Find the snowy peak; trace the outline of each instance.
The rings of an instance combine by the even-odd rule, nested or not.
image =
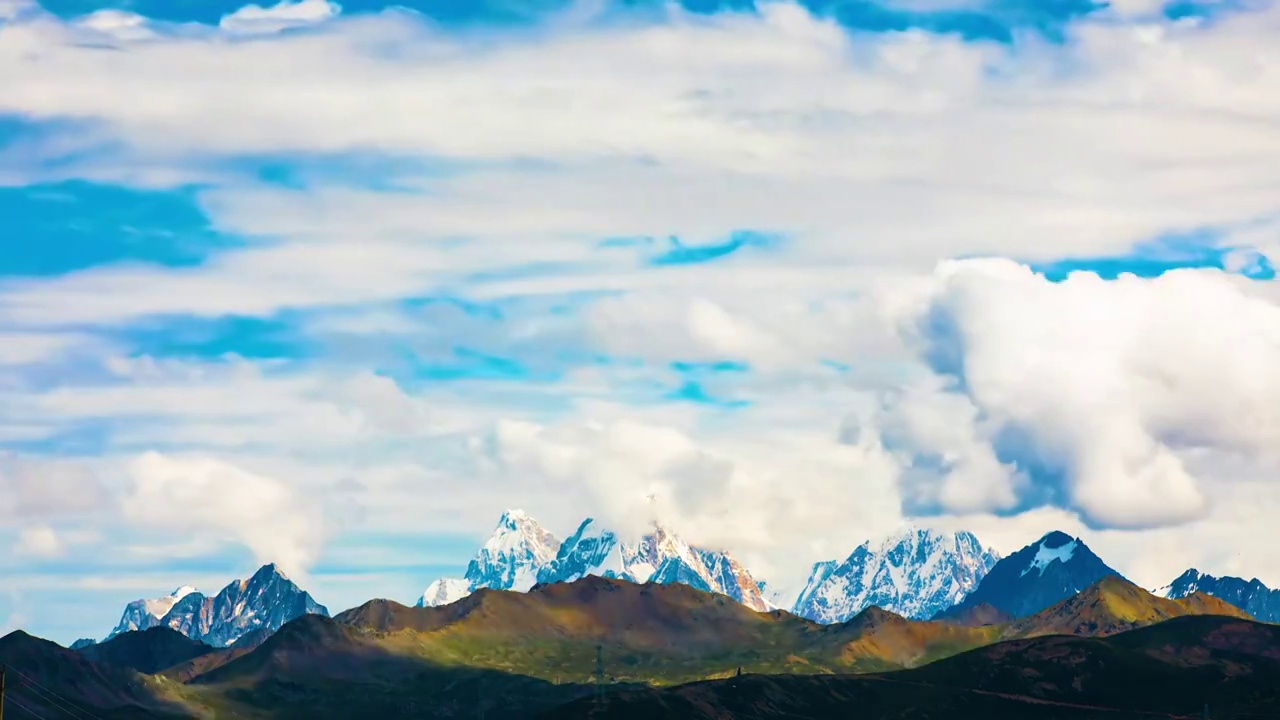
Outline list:
[[[482,587],[505,590],[526,591],[538,582],[538,570],[554,560],[561,544],[559,540],[523,511],[519,509],[504,511],[494,531],[468,566],[465,576],[472,590]]]
[[[867,608],[874,606],[903,617],[925,619],[957,603],[978,584],[999,559],[999,555],[983,547],[976,537],[967,532],[945,533],[930,529],[910,529],[877,542],[867,541],[860,545],[842,562],[828,561],[815,564],[804,589],[797,599],[791,612],[818,622],[835,623],[848,621]]]
[[[1191,596],[1198,592],[1212,596],[1244,611],[1258,620],[1274,623],[1280,622],[1280,590],[1272,590],[1256,578],[1249,580],[1237,577],[1217,577],[1202,573],[1193,568],[1188,570],[1168,585],[1153,591],[1153,594],[1173,600],[1180,600]]]
[[[984,603],[1015,618],[1026,617],[1079,593],[1106,577],[1121,575],[1094,554],[1080,539],[1054,531],[996,563],[979,584],[960,604],[938,615],[943,618],[962,617],[973,607]]]
[[[591,574],[609,578],[627,578],[627,566],[622,548],[615,533],[605,529],[591,517],[583,521],[575,532],[561,544],[553,561],[539,570],[539,583],[560,582],[570,582]]]
[[[109,639],[125,632],[144,630],[157,626],[165,615],[182,599],[196,591],[194,587],[184,586],[178,588],[168,595],[153,599],[141,599],[130,602],[126,607],[119,622],[106,639]]]
[[[467,581],[453,578],[442,578],[434,581],[428,586],[417,603],[417,607],[437,607],[451,604],[467,596],[470,592]]]
[[[120,625],[112,634],[158,626],[169,627],[195,640],[219,647],[226,647],[248,633],[263,629],[273,632],[290,620],[308,613],[328,615],[328,611],[284,575],[273,563],[261,568],[246,580],[234,580],[212,598],[186,586],[157,601],[136,601],[127,606]],[[136,606],[147,612],[146,603],[151,603],[150,611],[165,610],[158,618],[148,613],[149,620],[123,629]]]
[[[1179,599],[1190,595],[1198,591],[1201,578],[1207,577],[1212,582],[1214,578],[1202,575],[1198,570],[1193,568],[1187,570],[1170,584],[1154,590],[1152,594],[1169,599]]]

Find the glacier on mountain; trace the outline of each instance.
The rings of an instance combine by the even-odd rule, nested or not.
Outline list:
[[[844,562],[830,561],[816,563],[804,588],[794,603],[792,613],[822,623],[845,622],[872,605],[911,619],[926,619],[956,604],[975,588],[1000,558],[997,553],[982,546],[976,537],[967,532],[945,533],[927,529],[914,529],[891,537],[874,545],[869,541],[857,547]]]
[[[769,610],[773,607],[762,597],[760,586],[745,568],[728,553],[692,547],[661,525],[634,544],[624,543],[618,536],[592,519],[585,520],[569,538],[560,542],[522,511],[514,510],[503,514],[494,532],[468,566],[467,574],[461,579],[442,578],[433,582],[418,602],[418,606],[434,606],[453,602],[480,588],[526,591],[537,583],[567,582],[589,575],[621,579],[639,583],[680,583],[728,596],[756,610]]]
[[[169,627],[192,639],[217,647],[227,647],[243,636],[262,629],[273,632],[289,621],[304,614],[328,615],[328,610],[285,576],[273,563],[260,568],[250,579],[232,581],[213,597],[206,596],[193,588],[183,587],[166,597],[154,600],[137,600],[127,605],[120,622],[107,638],[133,630],[142,630],[158,626]]]

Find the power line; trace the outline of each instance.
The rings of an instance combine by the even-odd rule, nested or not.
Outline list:
[[[41,698],[53,703],[66,713],[81,720],[86,716],[94,720],[104,720],[98,716],[80,707],[65,697],[41,684],[18,669],[13,668],[14,673],[18,675],[28,689]],[[69,709],[58,702],[59,698],[66,705],[74,709]]]
[[[19,686],[24,690],[32,692],[34,697],[71,716],[77,720],[85,720],[71,709],[59,702],[57,698],[53,697],[46,692],[40,690],[19,678]]]
[[[19,701],[13,696],[10,695],[5,698],[8,703],[12,704],[32,716],[40,720],[45,720],[44,716],[36,712],[28,707],[23,703]]]

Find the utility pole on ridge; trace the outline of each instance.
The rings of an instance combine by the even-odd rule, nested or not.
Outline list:
[[[3,720],[4,699],[5,689],[5,677],[7,666],[3,665],[0,665],[0,720]]]

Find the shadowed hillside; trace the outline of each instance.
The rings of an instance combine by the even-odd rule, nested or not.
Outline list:
[[[154,674],[178,664],[187,662],[204,655],[215,652],[215,648],[187,637],[167,627],[160,626],[145,630],[122,633],[102,643],[87,646],[78,651],[85,657],[93,661],[136,670],[143,673]]]
[[[262,628],[243,636],[229,647],[215,649],[211,652],[202,654],[189,660],[165,668],[163,672],[164,677],[184,683],[251,652],[265,642],[273,633],[269,628]]]
[[[1105,638],[1053,636],[1008,641],[975,650],[913,670],[861,676],[753,676],[667,688],[626,689],[608,695],[600,708],[591,700],[579,700],[543,714],[545,719],[656,720],[823,720],[843,717],[882,720],[944,720],[973,717],[1015,720],[1082,720],[1086,718],[1197,717],[1207,703],[1214,711],[1213,717],[1276,717],[1280,711],[1280,659],[1274,644],[1280,637],[1275,627],[1224,617],[1183,617],[1155,626]]]
[[[0,640],[0,663],[6,666],[6,700],[13,717],[38,715],[46,718],[65,717],[69,711],[73,716],[90,717],[80,709],[92,709],[93,715],[104,720],[148,720],[189,715],[183,706],[165,697],[159,683],[131,669],[93,662],[80,653],[16,630]]]

